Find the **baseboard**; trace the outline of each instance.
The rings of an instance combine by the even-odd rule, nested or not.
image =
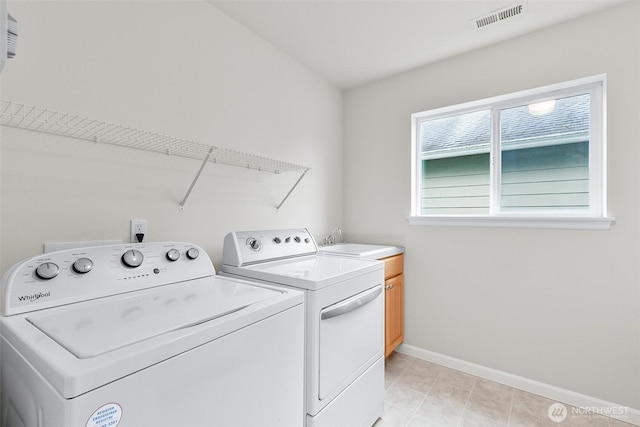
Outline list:
[[[537,381],[504,372],[459,359],[426,350],[406,344],[401,344],[396,350],[397,352],[464,372],[492,381],[535,394],[552,400],[579,408],[596,408],[597,412],[604,415],[613,414],[613,418],[635,425],[640,426],[640,410],[616,404]]]

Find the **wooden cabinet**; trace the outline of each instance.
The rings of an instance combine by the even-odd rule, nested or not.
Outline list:
[[[404,319],[404,309],[403,296],[404,292],[403,259],[403,254],[401,254],[381,259],[385,264],[385,357],[389,356],[398,345],[403,341]]]

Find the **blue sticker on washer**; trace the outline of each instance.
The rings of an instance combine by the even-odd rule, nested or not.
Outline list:
[[[122,410],[121,406],[116,403],[108,403],[97,409],[90,417],[86,424],[86,427],[114,427],[118,425],[121,419],[122,415]]]

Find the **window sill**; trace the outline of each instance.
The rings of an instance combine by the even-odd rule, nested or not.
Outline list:
[[[610,229],[611,225],[615,223],[615,218],[609,217],[552,217],[478,216],[410,216],[407,218],[410,225],[434,226],[449,227],[490,227],[513,228],[556,229],[606,230]]]

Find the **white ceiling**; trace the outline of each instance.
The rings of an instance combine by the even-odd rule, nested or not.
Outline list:
[[[478,0],[207,0],[213,5],[233,19],[290,56],[326,78],[340,88],[351,88],[454,55],[555,24],[617,4],[620,0]],[[527,6],[525,14],[477,30],[471,22],[474,18],[523,2]]]

